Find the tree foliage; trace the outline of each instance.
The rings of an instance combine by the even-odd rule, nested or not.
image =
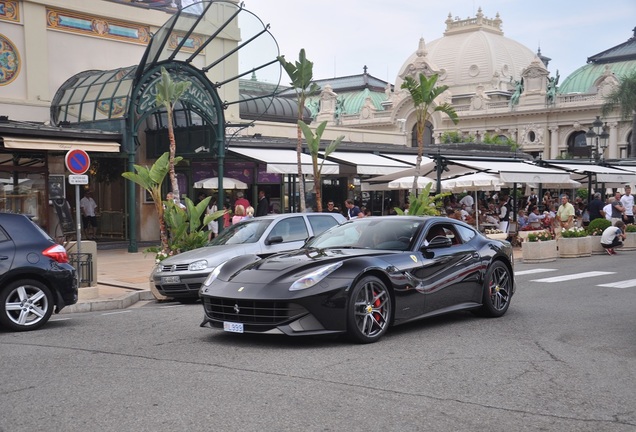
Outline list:
[[[614,110],[619,109],[623,119],[632,119],[632,130],[630,148],[630,157],[636,157],[636,70],[633,70],[626,75],[620,78],[619,85],[615,87],[605,99],[605,102],[602,107],[602,113],[605,118]]]
[[[299,53],[299,59],[294,62],[287,62],[283,55],[277,58],[291,80],[290,85],[296,93],[298,106],[297,117],[298,122],[302,121],[307,97],[316,92],[320,88],[317,84],[313,82],[313,63],[306,58],[304,47]],[[297,168],[299,183],[300,209],[303,213],[306,207],[304,186],[301,160],[302,146],[302,137],[300,124],[297,127]]]
[[[458,116],[453,107],[449,103],[435,104],[435,100],[448,89],[448,85],[437,86],[438,75],[434,74],[427,78],[424,74],[420,74],[418,81],[411,76],[407,76],[401,86],[402,89],[406,89],[409,93],[415,106],[416,118],[416,135],[418,146],[418,152],[416,160],[416,171],[411,192],[415,193],[417,189],[417,179],[420,173],[421,162],[423,153],[423,138],[425,127],[431,116],[431,107],[433,112],[440,112],[446,114],[456,125],[459,121]]]
[[[440,209],[443,205],[443,199],[451,193],[444,193],[433,195],[430,193],[433,183],[428,183],[422,190],[422,192],[417,196],[413,193],[409,193],[409,208],[407,213],[406,213],[398,207],[393,208],[397,214],[402,216],[406,215],[411,216],[433,216],[440,215]]]
[[[299,120],[298,125],[301,129],[305,138],[311,156],[314,176],[314,189],[316,197],[316,201],[317,211],[322,213],[321,183],[322,168],[327,157],[336,150],[344,138],[344,136],[340,136],[338,137],[328,145],[324,152],[324,158],[319,162],[319,155],[321,139],[327,124],[327,121],[322,122],[316,129],[316,133],[314,134],[308,125],[301,120]]]

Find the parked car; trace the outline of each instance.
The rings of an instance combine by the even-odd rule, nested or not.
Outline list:
[[[199,297],[199,290],[203,282],[216,267],[225,261],[236,256],[252,254],[262,257],[301,247],[308,238],[319,234],[345,221],[344,215],[329,213],[290,213],[292,214],[271,215],[245,220],[226,229],[204,247],[182,253],[164,260],[153,269],[151,278],[159,293],[185,303],[196,301]]]
[[[45,232],[25,215],[6,213],[0,213],[0,325],[15,331],[25,331],[38,329],[48,321],[53,312],[59,313],[65,306],[75,304],[78,299],[78,282],[75,269],[68,262],[67,250],[56,242]]]
[[[299,335],[346,333],[356,342],[364,343],[375,342],[393,325],[460,310],[472,310],[484,316],[500,317],[508,310],[514,290],[512,246],[508,242],[488,239],[466,223],[449,218],[431,217],[386,216],[356,219],[340,225],[311,240],[302,249],[274,255],[264,259],[247,255],[238,256],[216,268],[202,286],[201,295],[205,316],[202,324],[230,332]]]

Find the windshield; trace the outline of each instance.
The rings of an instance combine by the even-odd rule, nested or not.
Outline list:
[[[231,226],[226,229],[215,238],[207,244],[209,246],[255,243],[258,241],[272,221],[271,219],[260,219],[256,218],[242,221],[239,223]]]
[[[357,219],[332,228],[326,232],[308,242],[306,248],[358,248],[388,250],[409,250],[412,241],[423,221],[414,221],[397,216],[385,218],[367,218]]]

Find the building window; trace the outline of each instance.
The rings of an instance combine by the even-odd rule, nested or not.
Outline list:
[[[584,131],[579,131],[569,135],[567,143],[568,148],[568,152],[572,157],[583,158],[591,157],[590,148],[588,145]]]

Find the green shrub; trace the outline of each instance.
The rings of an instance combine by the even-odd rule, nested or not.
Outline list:
[[[591,221],[587,227],[587,231],[589,235],[596,236],[600,236],[607,227],[611,226],[611,222],[604,218],[598,218]]]
[[[541,232],[534,233],[530,233],[527,238],[529,242],[533,242],[548,241],[553,239],[551,233],[547,231],[539,231]]]
[[[625,232],[636,232],[636,225],[632,224],[627,224],[625,228]]]

